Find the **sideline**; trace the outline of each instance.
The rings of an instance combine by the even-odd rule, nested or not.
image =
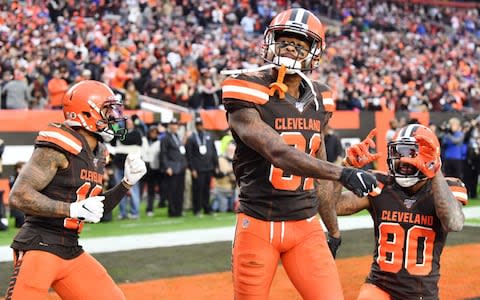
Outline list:
[[[171,232],[152,234],[143,234],[114,237],[105,237],[80,239],[79,241],[85,250],[91,254],[98,253],[112,252],[165,247],[189,245],[207,243],[226,241],[231,241],[234,234],[234,229],[232,225],[228,227],[224,227],[208,229],[200,229]],[[363,216],[346,216],[338,217],[339,227],[341,231],[360,229],[373,228],[373,223],[371,218],[368,214]],[[10,246],[0,246],[0,262],[12,261],[12,252]],[[463,209],[466,219],[475,218],[480,218],[480,206],[475,207],[467,207]]]

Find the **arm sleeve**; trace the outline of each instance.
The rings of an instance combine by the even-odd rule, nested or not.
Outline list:
[[[104,203],[104,213],[107,213],[113,210],[127,193],[129,189],[121,182],[120,183],[104,193],[105,198]]]

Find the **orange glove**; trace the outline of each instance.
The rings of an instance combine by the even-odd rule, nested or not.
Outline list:
[[[441,167],[440,150],[430,138],[421,135],[415,137],[417,143],[419,147],[419,152],[417,156],[413,158],[403,157],[399,160],[402,162],[407,163],[415,167],[427,177],[432,179]]]
[[[370,148],[375,149],[376,147],[375,143],[373,139],[377,131],[374,127],[370,132],[364,140],[358,144],[353,145],[346,149],[346,156],[343,161],[344,165],[348,166],[352,166],[357,168],[361,168],[371,162],[381,157],[382,153],[370,153],[369,150]]]

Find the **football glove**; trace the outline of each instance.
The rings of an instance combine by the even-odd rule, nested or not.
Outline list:
[[[86,222],[94,223],[98,223],[102,217],[104,211],[104,207],[103,200],[106,198],[103,196],[94,196],[70,204],[70,217],[85,221]]]
[[[138,153],[128,154],[126,158],[124,169],[124,176],[123,181],[131,186],[135,185],[145,174],[147,170],[145,163],[141,158],[141,154],[139,151]]]
[[[364,197],[374,190],[377,186],[376,178],[372,175],[365,171],[359,169],[351,168],[343,168],[340,179],[342,185],[359,197]]]
[[[419,135],[415,137],[419,148],[419,152],[417,156],[412,158],[408,157],[401,157],[400,160],[402,162],[407,163],[417,168],[421,172],[428,178],[433,178],[438,171],[441,167],[441,161],[440,157],[437,153],[437,148],[434,142],[427,137]]]
[[[366,138],[362,142],[355,144],[351,146],[346,149],[346,156],[343,161],[344,165],[348,166],[352,166],[357,168],[361,168],[369,163],[378,159],[382,154],[380,153],[370,153],[370,148],[375,149],[376,145],[373,139],[377,131],[374,127],[370,132]]]
[[[328,246],[332,254],[333,258],[336,258],[336,256],[338,249],[341,244],[341,237],[337,238],[334,237],[329,234],[327,240]]]

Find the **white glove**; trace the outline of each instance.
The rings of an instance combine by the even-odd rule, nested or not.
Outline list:
[[[103,196],[93,196],[80,201],[75,202],[70,205],[70,217],[75,218],[82,220],[86,222],[97,223],[99,222],[103,215],[104,210],[104,206],[103,201],[106,198]]]
[[[141,153],[139,152],[137,153],[129,154],[126,158],[124,169],[124,176],[123,180],[129,185],[133,186],[146,174],[147,170],[145,163],[141,158]]]

